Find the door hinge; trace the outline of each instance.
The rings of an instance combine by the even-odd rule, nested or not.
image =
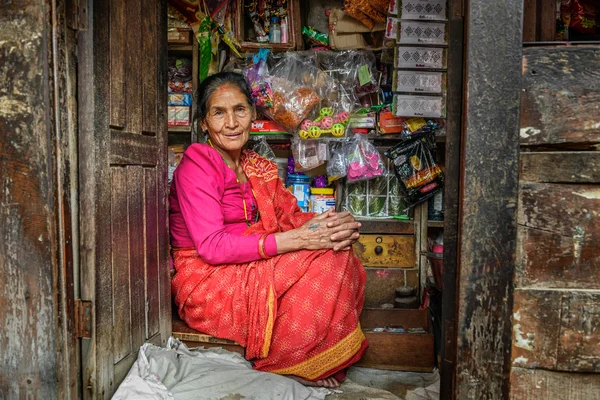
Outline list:
[[[92,301],[75,300],[75,322],[76,338],[91,338],[92,324]]]
[[[66,0],[66,13],[67,23],[70,28],[81,31],[86,31],[88,27],[88,17],[87,0]]]

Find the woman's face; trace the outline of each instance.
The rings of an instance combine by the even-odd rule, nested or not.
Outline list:
[[[201,124],[203,129],[207,131],[214,146],[226,151],[236,151],[241,149],[249,139],[249,135],[254,114],[254,108],[249,105],[246,97],[239,89],[234,86],[225,84],[217,88],[210,97],[206,117]]]

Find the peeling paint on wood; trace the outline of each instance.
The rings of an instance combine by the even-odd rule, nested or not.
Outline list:
[[[522,30],[521,19],[523,2],[518,0],[497,1],[471,0],[468,9],[467,48],[465,76],[465,127],[462,138],[463,151],[460,193],[459,250],[459,289],[457,295],[457,370],[455,396],[461,399],[495,399],[508,398],[511,342],[512,288],[516,243],[516,214],[518,181],[519,115],[522,57]]]
[[[573,373],[557,372],[541,370],[532,370],[513,367],[511,371],[511,391],[510,398],[513,400],[529,400],[536,399],[559,400],[588,400],[597,399],[600,392],[600,374],[584,373]]]
[[[0,396],[7,399],[25,398],[58,399],[58,389],[55,296],[57,262],[55,254],[56,226],[55,194],[53,188],[53,139],[49,112],[52,108],[48,76],[48,24],[45,3],[33,1],[3,2],[0,17],[0,93],[0,334]]]
[[[600,276],[597,270],[600,260],[600,199],[597,195],[600,191],[600,185],[589,185],[573,184],[569,185],[527,182],[522,182],[520,186],[518,220],[519,225],[518,236],[518,257],[515,283],[517,287],[600,289]]]
[[[524,49],[524,59],[521,122],[521,144],[526,145],[542,145],[562,143],[596,143],[600,142],[600,70],[600,46],[562,46],[553,48],[533,47]]]
[[[514,303],[515,323],[513,327],[513,366],[577,372],[600,372],[600,291],[532,290],[516,290]]]

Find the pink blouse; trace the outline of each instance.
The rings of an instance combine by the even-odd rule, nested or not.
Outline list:
[[[174,174],[170,190],[170,225],[171,243],[173,247],[195,247],[202,259],[212,265],[249,262],[261,259],[258,249],[258,242],[261,235],[257,234],[242,236],[247,226],[244,210],[243,194],[245,201],[249,220],[254,224],[257,211],[256,201],[253,195],[250,182],[238,184],[234,170],[228,167],[218,152],[207,144],[192,144],[184,153],[181,161]],[[277,247],[274,235],[270,234],[265,238],[265,253],[271,257],[277,254]]]

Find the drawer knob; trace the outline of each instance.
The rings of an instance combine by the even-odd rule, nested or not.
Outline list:
[[[383,250],[382,246],[376,246],[374,250],[375,254],[380,255],[383,251]]]

